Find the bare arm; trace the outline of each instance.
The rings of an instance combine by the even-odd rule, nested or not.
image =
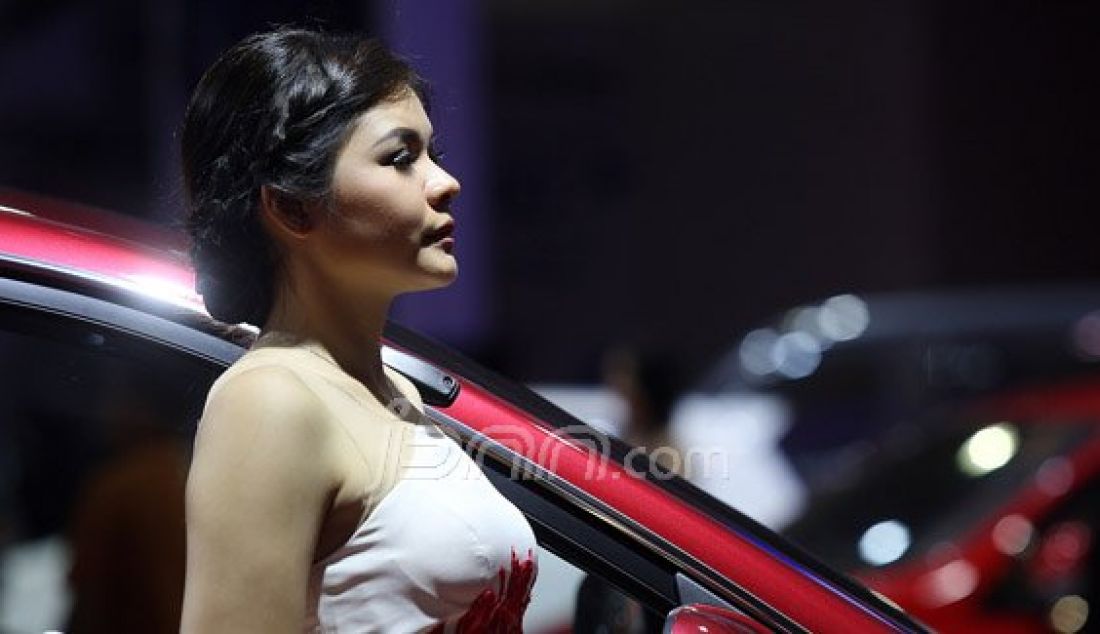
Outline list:
[[[210,400],[198,433],[187,490],[188,557],[182,632],[280,633],[300,632],[305,618],[308,575],[323,516],[337,483],[329,456],[327,428],[323,418],[324,407],[317,398],[290,370],[268,367],[247,371],[230,379]]]

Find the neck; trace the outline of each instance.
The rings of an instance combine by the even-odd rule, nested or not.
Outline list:
[[[286,286],[277,296],[274,306],[261,335],[261,345],[305,348],[329,360],[360,382],[384,403],[392,390],[384,373],[381,358],[381,338],[392,297],[381,296],[349,302],[343,294],[326,292],[326,285],[306,285]]]

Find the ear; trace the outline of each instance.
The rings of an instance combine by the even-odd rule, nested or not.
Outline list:
[[[260,212],[265,223],[276,235],[286,238],[301,239],[307,236],[314,227],[314,219],[310,209],[303,201],[271,185],[262,185],[260,192]]]

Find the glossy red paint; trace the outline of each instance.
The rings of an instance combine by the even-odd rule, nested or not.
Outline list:
[[[724,609],[702,604],[695,604],[678,607],[669,614],[669,623],[666,627],[669,634],[767,634],[767,630],[755,622],[742,616]]]
[[[143,245],[155,245],[166,250],[184,252],[187,247],[187,239],[182,231],[172,229],[140,219],[106,210],[48,196],[0,187],[0,207],[31,212],[38,218],[77,227],[88,229],[110,236],[123,237],[132,242]]]
[[[861,606],[840,596],[826,585],[792,567],[789,563],[763,547],[732,531],[682,501],[629,472],[584,444],[564,436],[472,383],[463,380],[458,399],[445,412],[557,475],[647,528],[745,589],[750,589],[760,600],[786,614],[813,631],[878,632],[893,631],[892,627]]]
[[[91,275],[114,284],[146,291],[151,295],[187,306],[199,312],[204,311],[200,298],[194,290],[194,274],[183,255],[177,252],[155,250],[134,242],[101,233],[92,232],[48,220],[14,209],[0,207],[0,255],[44,264],[53,268],[60,268],[84,275]]]

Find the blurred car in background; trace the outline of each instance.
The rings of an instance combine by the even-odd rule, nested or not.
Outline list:
[[[178,239],[131,220],[23,195],[16,209],[0,195],[0,606],[0,628],[16,631],[149,632],[177,630],[184,544],[182,492],[192,433],[210,383],[253,341],[255,328],[214,322],[204,312]],[[922,631],[924,627],[859,583],[837,573],[763,527],[520,387],[393,323],[387,328],[384,361],[419,386],[430,418],[459,441],[499,489],[528,517],[540,544],[540,567],[574,570],[570,578],[595,577],[633,601],[651,622],[672,632]],[[577,587],[546,586],[562,576],[540,575],[524,627],[529,632],[599,631],[602,606],[575,602]]]
[[[1000,398],[945,411],[895,430],[880,446],[816,491],[800,519],[784,533],[833,565],[851,572],[940,631],[1078,632],[1095,623],[1100,564],[1096,530],[1100,519],[1100,379],[1078,380],[1056,386],[1017,390]]]
[[[808,495],[794,503],[793,520],[770,524],[835,567],[850,572],[940,631],[1075,632],[1095,627],[1099,565],[1095,543],[1100,490],[1100,290],[1085,285],[868,296],[843,295],[789,311],[772,326],[749,332],[709,377],[706,388],[713,393],[769,398],[785,436],[779,444],[808,487]]]
[[[780,400],[792,427],[781,445],[802,472],[815,479],[835,471],[831,457],[844,461],[854,445],[888,432],[893,422],[906,422],[934,408],[1009,390],[1072,377],[1100,374],[1100,285],[982,288],[865,295],[844,294],[788,310],[771,324],[744,334],[698,386],[701,393],[763,395]]]

